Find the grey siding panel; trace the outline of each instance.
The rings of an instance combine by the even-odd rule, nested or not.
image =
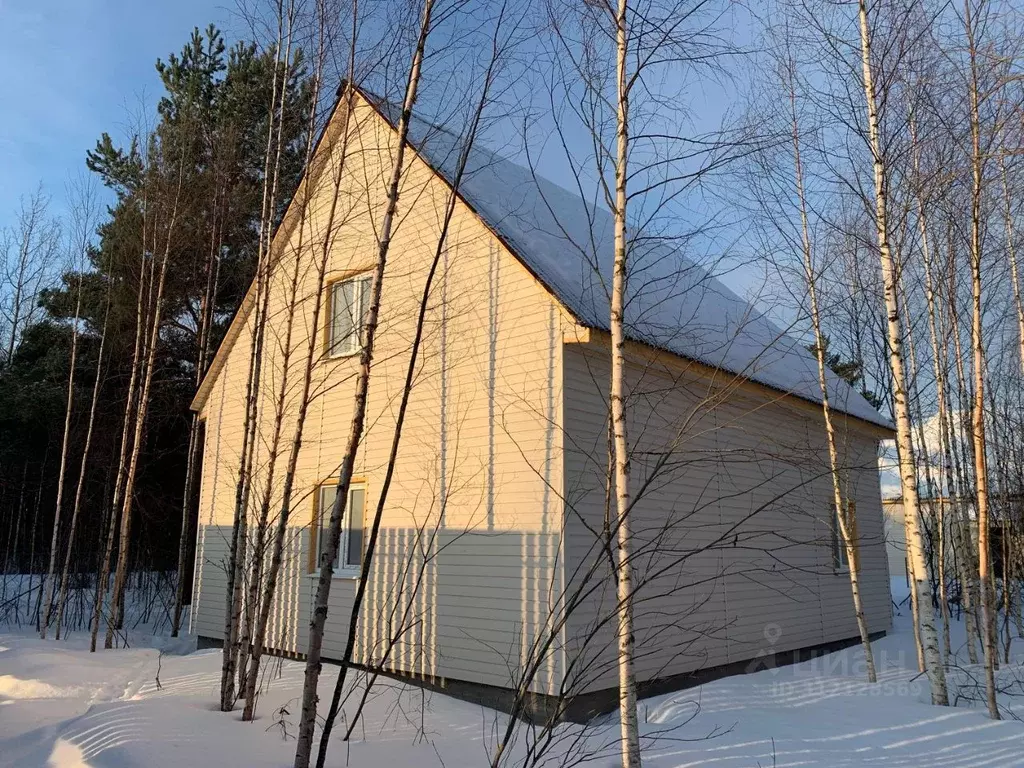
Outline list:
[[[303,652],[306,642],[312,597],[315,584],[305,571],[308,531],[304,529],[293,529],[293,534],[286,542],[284,560],[274,602],[270,612],[267,631],[268,646],[278,651],[293,653]],[[201,525],[198,533],[201,556],[197,567],[192,633],[222,640],[225,616],[230,526]]]

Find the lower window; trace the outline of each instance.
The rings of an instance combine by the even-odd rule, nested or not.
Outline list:
[[[358,572],[362,566],[363,543],[363,527],[366,485],[359,483],[351,483],[349,490],[349,494],[343,520],[338,555],[334,560],[333,565],[335,572]],[[318,533],[317,537],[318,555],[318,565],[323,566],[331,513],[337,494],[337,484],[320,486],[317,502]]]
[[[838,571],[847,570],[849,566],[848,554],[845,542],[843,538],[838,515],[838,509],[833,504],[832,527],[832,552],[833,568]],[[847,523],[848,531],[855,541],[855,506],[851,500],[848,508]]]

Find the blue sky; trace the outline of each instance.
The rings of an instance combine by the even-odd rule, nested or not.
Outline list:
[[[104,130],[119,139],[143,104],[152,108],[161,88],[154,67],[155,60],[181,48],[193,28],[213,22],[228,31],[235,22],[231,6],[209,0],[177,0],[173,3],[127,0],[0,0],[0,29],[4,30],[4,43],[0,47],[0,104],[5,105],[0,122],[0,227],[11,223],[20,196],[33,192],[40,183],[53,198],[53,213],[62,211],[66,180],[84,170],[85,151],[91,148]]]

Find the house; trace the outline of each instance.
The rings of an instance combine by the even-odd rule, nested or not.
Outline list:
[[[921,530],[927,559],[931,573],[938,573],[939,525],[941,519],[944,538],[944,563],[948,581],[956,580],[956,558],[960,555],[952,525],[954,515],[964,514],[965,508],[963,502],[955,505],[947,495],[932,499],[922,495],[919,501],[923,526]],[[883,498],[886,547],[891,578],[900,578],[905,586],[911,585],[907,555],[904,509],[902,497]],[[976,526],[972,519],[970,537],[976,536]]]
[[[941,526],[944,571],[950,596],[954,602],[958,601],[960,563],[964,557],[971,572],[977,571],[977,519],[974,499],[943,494],[932,497],[922,495],[919,499],[921,530],[930,577],[935,585],[938,571]],[[890,573],[893,578],[902,578],[905,585],[909,586],[910,578],[907,560],[903,497],[883,498],[886,547]],[[1016,518],[1021,508],[1021,498],[1015,494],[996,493],[990,496],[991,512],[989,537],[990,545],[990,566],[998,578],[1002,578],[1004,559],[1004,538],[1012,548],[1017,535],[1004,532],[1004,520]],[[954,523],[965,520],[968,524],[959,533]]]
[[[594,710],[615,706],[615,592],[605,534],[606,398],[609,369],[607,276],[610,272],[612,219],[571,193],[486,149],[472,151],[429,300],[421,356],[358,633],[357,661],[461,692],[500,695],[518,687],[544,703],[563,696]],[[630,517],[635,539],[637,675],[649,691],[855,641],[857,634],[843,549],[837,546],[815,361],[803,347],[674,248],[654,241],[634,249],[628,310],[630,418],[635,500]],[[323,243],[338,177],[336,215],[311,402],[300,456],[283,577],[273,604],[269,643],[280,654],[301,654],[306,646],[322,510],[329,506],[349,427],[360,344],[359,323],[396,138],[393,107],[361,91],[350,109],[339,106],[318,146],[316,162],[293,201],[274,239],[275,279],[268,295],[271,338],[264,351],[260,433],[269,435],[286,347],[293,347],[283,435],[290,435],[317,287],[312,243]],[[387,460],[418,308],[461,146],[446,130],[415,119],[383,293],[365,437],[358,454],[342,549],[332,588],[324,657],[341,657],[361,557],[364,521],[374,508]],[[251,288],[192,404],[206,426],[191,631],[213,644],[223,636],[227,557],[242,439],[254,293]],[[890,603],[877,462],[878,442],[891,436],[891,425],[836,376],[830,378],[852,503],[856,506],[865,609],[872,634],[890,628]],[[291,340],[284,331],[291,276],[299,280]],[[259,439],[256,474],[267,471],[267,447]],[[338,176],[341,145],[349,152]]]

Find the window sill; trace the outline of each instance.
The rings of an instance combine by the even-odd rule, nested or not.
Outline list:
[[[342,353],[335,353],[326,355],[326,360],[329,362],[344,360],[355,358],[359,358],[362,354],[362,350],[352,351],[354,352]]]
[[[833,566],[833,573],[836,575],[848,575],[850,572],[849,566],[843,566],[837,567]]]
[[[358,580],[360,577],[360,571],[351,569],[336,570],[332,575],[332,580]],[[320,575],[317,571],[311,573],[307,573],[307,578],[313,580],[318,580]]]

